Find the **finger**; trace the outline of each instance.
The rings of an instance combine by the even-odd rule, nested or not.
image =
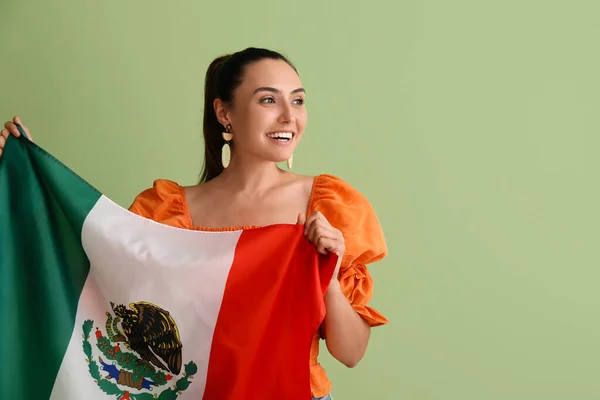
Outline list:
[[[318,226],[317,225],[317,221],[313,219],[311,222],[307,222],[305,226],[305,234],[307,238],[311,241],[314,241]]]
[[[306,221],[305,226],[311,226],[315,221],[319,219],[319,212],[315,212],[309,216]]]
[[[327,237],[325,238],[340,240],[341,237],[336,230],[328,226],[320,226],[319,224],[315,223],[309,231],[307,236],[310,240],[314,242],[320,237]]]
[[[317,235],[324,236],[330,238],[335,238],[338,236],[336,230],[325,222],[321,220],[315,220],[308,228],[307,237],[312,240],[316,240]]]
[[[321,238],[318,238],[315,244],[316,247],[318,252],[322,254],[327,254],[327,247],[330,243],[330,239],[319,237]]]
[[[306,221],[305,226],[305,234],[311,241],[313,237],[316,227],[316,222],[314,218],[310,218]]]
[[[336,240],[328,238],[322,237],[320,237],[315,244],[318,252],[322,254],[326,254],[329,252],[336,253],[336,254],[340,252],[340,245]]]
[[[315,211],[307,220],[307,223],[311,223],[316,220],[323,220],[327,221],[327,220],[323,214],[319,211]]]
[[[0,133],[1,136],[5,138],[3,139],[8,139],[9,131],[7,129],[3,129]]]
[[[16,116],[13,118],[13,122],[16,124],[22,125],[21,126],[27,135],[29,139],[32,139],[31,135],[28,128],[23,124],[18,116]]]
[[[345,246],[344,241],[337,238],[333,238],[321,237],[317,240],[316,247],[323,246],[326,250],[339,256],[343,256],[345,252]]]
[[[329,223],[326,219],[323,214],[318,211],[316,211],[306,220],[305,227],[306,225],[305,233],[309,234],[308,233],[309,229],[319,221]]]
[[[330,226],[328,226],[323,228],[319,228],[310,234],[309,238],[318,248],[322,250],[319,245],[326,247],[324,248],[329,251],[339,255],[343,255],[345,251],[345,243],[343,235],[340,231]]]
[[[17,124],[22,125],[18,117],[16,115],[13,119],[14,130],[11,129],[11,132],[16,136],[14,137],[19,137],[21,134],[20,130],[18,128]]]
[[[341,247],[342,249],[344,245],[343,242],[336,238],[328,237],[330,236],[321,235],[317,234],[312,241],[312,242],[321,253],[323,249],[334,252],[338,252]]]
[[[298,213],[297,224],[300,225],[304,225],[306,221],[306,217],[305,214],[301,213],[299,215]]]
[[[8,131],[16,137],[20,137],[20,133],[15,123],[11,122],[12,121],[7,121],[4,126]]]
[[[6,138],[4,136],[0,136],[0,149],[4,149],[6,142]]]

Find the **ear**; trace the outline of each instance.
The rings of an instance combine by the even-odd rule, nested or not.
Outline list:
[[[217,119],[222,126],[225,127],[231,123],[229,116],[229,106],[220,99],[214,99],[213,105]]]

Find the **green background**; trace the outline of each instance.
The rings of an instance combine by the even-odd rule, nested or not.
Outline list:
[[[389,243],[390,257],[370,267],[377,284],[372,304],[391,320],[391,324],[374,330],[367,357],[351,371],[325,356],[324,361],[333,380],[335,400],[384,399],[444,400],[519,399],[600,399],[600,274],[598,161],[600,114],[600,4],[596,1],[416,1],[205,1],[77,0],[31,1],[0,1],[0,117],[4,121],[17,114],[31,130],[36,141],[116,202],[128,207],[135,195],[161,177],[192,185],[198,178],[203,153],[201,136],[203,76],[210,60],[219,55],[253,45],[281,50],[296,63],[308,93],[309,125],[295,159],[295,171],[308,174],[333,173],[350,182],[370,199],[379,216]]]

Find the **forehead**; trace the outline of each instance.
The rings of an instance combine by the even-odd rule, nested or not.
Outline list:
[[[287,91],[289,89],[290,91],[302,87],[300,79],[298,75],[294,69],[284,61],[280,60],[265,59],[251,64],[246,67],[242,81],[239,88],[243,90],[253,90],[259,87],[271,87]]]

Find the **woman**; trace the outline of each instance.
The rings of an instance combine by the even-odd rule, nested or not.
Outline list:
[[[371,327],[388,323],[384,316],[367,306],[372,294],[373,281],[365,265],[383,258],[387,252],[385,240],[375,213],[366,199],[347,183],[331,175],[303,176],[279,169],[275,163],[286,161],[291,170],[294,150],[301,139],[307,120],[305,93],[295,67],[281,54],[265,49],[249,48],[242,51],[215,59],[209,67],[206,76],[204,122],[205,157],[199,185],[184,187],[172,181],[161,179],[155,181],[152,187],[140,193],[130,207],[132,212],[165,224],[187,229],[212,231],[242,229],[281,223],[296,223],[305,225],[305,234],[321,253],[333,252],[339,256],[336,273],[325,295],[326,316],[319,332],[315,332],[310,355],[311,386],[314,399],[329,399],[332,386],[324,370],[317,361],[320,339],[324,339],[331,355],[349,368],[355,366],[365,354]],[[0,155],[9,134],[20,135],[15,125],[21,122],[16,118],[6,123],[0,141]]]

